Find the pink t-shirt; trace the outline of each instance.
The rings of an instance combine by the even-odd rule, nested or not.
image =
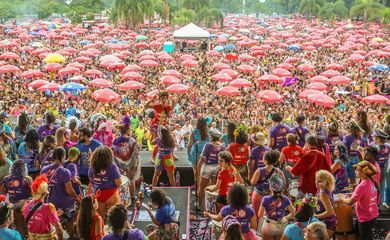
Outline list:
[[[377,189],[375,187],[374,182],[369,179],[365,179],[360,182],[355,189],[352,195],[352,199],[356,200],[355,207],[355,212],[360,223],[369,221],[377,217],[378,215]]]
[[[50,206],[46,203],[44,203],[37,209],[29,221],[27,226],[28,232],[38,234],[45,234],[51,232],[52,228],[52,225],[60,221],[59,220],[59,219],[56,211],[54,205]],[[33,201],[28,201],[24,206],[22,210],[24,218],[26,218],[33,207],[37,204],[39,200],[31,200]]]

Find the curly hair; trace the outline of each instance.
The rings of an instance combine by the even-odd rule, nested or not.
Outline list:
[[[332,191],[335,189],[335,179],[333,175],[329,172],[325,170],[320,170],[316,172],[316,181],[318,184],[320,189],[324,189]]]
[[[230,188],[228,193],[227,200],[230,205],[235,208],[238,209],[244,208],[248,203],[248,193],[245,187],[242,186],[238,184],[233,184]]]
[[[113,160],[113,155],[112,151],[109,147],[103,146],[97,147],[90,157],[91,166],[94,172],[95,173],[99,173],[104,170],[105,170],[112,164]]]
[[[196,130],[197,128],[200,134],[201,140],[203,141],[207,140],[208,132],[207,128],[207,124],[205,118],[201,117],[197,120]]]

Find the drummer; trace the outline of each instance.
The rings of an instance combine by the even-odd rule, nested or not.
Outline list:
[[[341,194],[340,201],[346,204],[355,206],[355,211],[357,218],[357,226],[356,230],[359,237],[359,239],[373,239],[373,228],[375,223],[378,216],[378,204],[379,188],[378,184],[374,178],[377,173],[377,171],[374,165],[367,161],[362,161],[357,164],[353,166],[356,170],[356,174],[361,180],[353,192],[351,197],[347,198]]]

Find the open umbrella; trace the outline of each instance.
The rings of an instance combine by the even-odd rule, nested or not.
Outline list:
[[[59,89],[60,85],[55,83],[51,83],[53,82],[49,83],[48,83],[38,88],[39,91],[43,92],[48,90],[53,91],[57,91]]]
[[[60,63],[65,62],[65,57],[57,53],[49,53],[43,60],[44,63]]]
[[[270,90],[263,90],[265,91],[261,91],[256,94],[256,97],[262,101],[268,103],[274,103],[283,101],[283,97],[281,95],[274,91]]]
[[[128,80],[142,80],[144,77],[138,73],[136,72],[128,72],[124,74],[122,74],[121,78]]]
[[[28,87],[34,88],[35,89],[45,85],[49,83],[48,81],[44,80],[36,80],[28,84]]]
[[[233,87],[223,87],[219,89],[215,92],[219,95],[226,96],[238,96],[240,95],[240,91],[237,88]]]
[[[277,76],[283,78],[281,77],[286,77],[291,76],[291,74],[288,70],[281,68],[277,68],[272,70],[272,74],[276,75]]]
[[[14,73],[22,71],[19,68],[19,67],[12,65],[3,65],[5,66],[1,66],[0,69],[0,73]]]
[[[189,89],[189,87],[185,85],[181,84],[173,84],[168,87],[167,88],[168,92],[173,93],[186,93]]]
[[[68,82],[70,83],[66,83],[60,86],[60,89],[65,92],[69,92],[82,91],[86,88],[84,85],[72,82]]]
[[[309,95],[322,94],[322,92],[318,90],[312,89],[307,89],[303,90],[300,94],[299,92],[298,98],[301,99],[307,99]]]
[[[88,85],[95,87],[101,87],[108,88],[112,86],[113,84],[113,83],[105,79],[102,78],[98,78],[93,80],[89,82],[88,81]]]
[[[105,88],[105,89],[96,90],[93,94],[92,92],[92,98],[100,102],[107,103],[116,102],[120,100],[120,95],[113,91]]]
[[[37,70],[30,70],[26,71],[20,74],[20,77],[23,78],[39,78],[44,76],[44,75],[41,71]]]
[[[386,97],[381,95],[375,94],[373,95],[371,95],[363,98],[362,100],[368,103],[374,104],[375,103],[381,103],[390,104],[390,99],[389,99]]]
[[[245,79],[241,78],[238,78],[234,80],[230,82],[229,81],[229,85],[233,87],[251,87],[252,85],[253,84],[249,81]]]
[[[178,84],[180,83],[180,79],[177,78],[177,77],[170,75],[164,75],[166,76],[162,76],[160,80],[163,84],[167,85]]]
[[[122,90],[130,90],[128,89],[134,90],[141,89],[145,87],[145,85],[139,82],[135,81],[127,81],[119,85],[119,88]]]
[[[323,83],[315,82],[313,83],[311,83],[307,85],[306,86],[307,89],[312,89],[321,91],[328,90],[329,88],[328,86]]]
[[[313,95],[309,95],[307,98],[308,101],[313,103],[318,106],[332,107],[335,103],[334,99],[324,94],[311,94]]]
[[[59,63],[49,63],[45,65],[41,68],[45,71],[54,72],[59,70],[62,69],[62,65]]]
[[[264,75],[257,79],[256,81],[261,82],[271,82],[278,83],[283,82],[283,79],[275,75],[271,74],[267,75]]]

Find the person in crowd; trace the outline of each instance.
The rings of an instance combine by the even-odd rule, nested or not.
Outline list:
[[[18,150],[18,154],[20,159],[24,160],[28,167],[28,173],[34,176],[35,174],[39,173],[40,169],[35,166],[39,164],[35,161],[39,153],[39,146],[40,146],[38,133],[35,129],[31,129],[27,131],[27,132],[23,142],[20,144]]]
[[[190,135],[188,144],[187,145],[187,149],[188,159],[192,166],[195,178],[195,182],[197,182],[199,178],[198,174],[199,176],[200,169],[197,169],[197,164],[201,156],[203,148],[209,140],[207,124],[205,119],[201,117],[197,121],[196,128],[192,132]]]
[[[195,207],[200,208],[204,200],[204,190],[210,183],[215,184],[218,171],[218,154],[225,150],[222,144],[219,140],[221,137],[221,133],[218,131],[209,131],[210,137],[210,141],[204,147],[202,153],[201,158],[198,164],[200,171],[200,180],[198,192],[198,202]]]
[[[238,133],[236,133],[235,142],[228,145],[228,146],[225,151],[229,151],[232,155],[233,156],[232,163],[238,171],[240,174],[242,178],[246,178],[248,176],[248,172],[247,165],[249,159],[250,149],[248,143],[248,135],[242,130],[238,130]]]
[[[0,195],[0,239],[15,240],[22,240],[22,238],[21,234],[17,231],[9,228],[14,222],[14,212],[13,205],[7,201],[7,197],[4,195]]]
[[[87,184],[89,183],[88,172],[88,165],[89,167],[91,161],[90,158],[95,149],[103,145],[98,140],[92,139],[92,130],[86,127],[84,128],[79,129],[79,140],[76,146],[79,150],[81,155],[78,163],[80,180],[82,184]]]
[[[225,129],[225,133],[223,134],[221,138],[221,142],[223,143],[224,148],[227,148],[229,144],[234,143],[235,139],[234,132],[236,129],[236,124],[232,123],[234,122],[229,122],[226,127]]]
[[[296,201],[295,205],[296,207],[295,218],[295,222],[288,224],[283,233],[281,240],[304,240],[304,230],[310,223],[320,221],[314,216],[315,208],[317,204],[317,198],[312,196],[311,194],[306,194],[304,198],[300,200]]]
[[[162,171],[166,170],[169,180],[170,186],[174,187],[176,185],[174,173],[175,169],[174,156],[173,152],[175,147],[175,142],[170,132],[167,128],[160,126],[158,133],[158,137],[152,141],[152,144],[158,146],[158,150],[155,162],[155,167],[152,184],[154,187],[157,186]]]
[[[233,183],[238,182],[242,185],[244,182],[237,170],[231,163],[233,157],[230,152],[226,151],[221,151],[223,152],[219,152],[218,157],[219,168],[221,169],[218,174],[216,185],[213,185],[213,187],[207,187],[206,190],[211,192],[218,191],[218,196],[216,200],[218,213],[223,206],[227,205],[227,194],[230,187]]]
[[[39,168],[41,169],[46,166],[50,165],[53,161],[53,151],[57,144],[56,145],[56,140],[55,136],[51,135],[47,135],[49,136],[46,136],[40,148],[38,157],[39,165],[40,163]]]
[[[374,165],[367,161],[362,161],[357,164],[353,166],[356,168],[356,173],[360,180],[361,180],[354,190],[351,197],[347,198],[341,195],[339,200],[348,205],[354,205],[355,215],[356,213],[357,219],[356,232],[360,240],[361,239],[373,239],[373,228],[375,223],[378,216],[379,191],[379,186],[374,177],[377,173],[377,170]]]
[[[350,158],[347,164],[347,176],[351,185],[355,185],[356,183],[356,175],[354,170],[353,165],[358,163],[360,158],[361,160],[363,156],[359,156],[359,149],[364,146],[364,142],[362,140],[362,133],[363,131],[356,122],[352,121],[351,121],[347,127],[349,134],[344,137],[343,144],[347,147],[349,154],[349,158]]]
[[[37,131],[39,136],[39,139],[41,142],[44,141],[45,137],[50,135],[54,136],[57,129],[61,127],[60,126],[54,123],[56,122],[56,118],[54,114],[52,112],[48,111],[47,113],[46,111],[44,118],[46,123],[38,127]]]
[[[301,148],[302,147],[305,145],[305,141],[306,135],[310,132],[308,128],[305,127],[306,116],[302,114],[299,114],[296,119],[298,126],[295,127],[292,132],[296,135],[298,136],[298,144]]]
[[[246,188],[238,184],[234,184],[230,187],[227,198],[228,204],[221,209],[217,215],[208,212],[204,212],[204,216],[212,219],[219,222],[223,220],[225,217],[230,215],[234,217],[240,222],[241,226],[241,233],[244,237],[245,240],[257,239],[255,232],[257,228],[257,223],[255,213],[253,209],[248,203],[248,193]]]
[[[71,176],[72,186],[76,194],[79,195],[81,194],[81,188],[80,190],[81,183],[79,179],[78,174],[77,162],[80,155],[80,152],[78,148],[74,147],[73,147],[68,150],[68,158],[63,164],[64,167],[70,172]]]
[[[324,223],[320,222],[312,222],[314,223],[310,223],[304,230],[304,240],[328,240],[330,239],[328,234],[327,231],[326,226]]]
[[[179,227],[177,223],[175,205],[171,198],[169,198],[163,190],[159,189],[154,189],[150,194],[151,201],[148,205],[147,211],[152,221],[155,226],[155,230],[149,235],[151,239],[162,240],[180,240],[179,231]],[[157,209],[154,216],[151,209]]]
[[[346,171],[346,164],[348,163],[349,159],[348,151],[345,145],[341,143],[338,143],[335,148],[334,152],[334,156],[335,156],[334,162],[331,167],[331,173],[334,174],[335,178],[335,188],[334,193],[336,194],[341,193],[346,190],[346,189],[349,185],[347,176]]]
[[[303,152],[302,148],[298,144],[298,137],[294,134],[290,133],[286,135],[288,146],[284,147],[281,152],[279,160],[279,167],[280,165],[283,170],[285,165],[286,166],[294,167],[295,165],[301,157]],[[290,172],[286,171],[284,171],[285,176],[289,179],[292,179],[293,177]]]
[[[134,202],[135,200],[135,182],[139,177],[141,173],[141,166],[139,157],[140,147],[137,143],[135,139],[131,135],[131,125],[128,116],[125,116],[122,121],[122,124],[118,126],[121,135],[114,139],[112,147],[116,163],[124,175],[128,177],[130,181],[130,186],[129,186],[131,201]]]
[[[318,201],[317,208],[317,212],[314,216],[318,219],[322,221],[326,224],[329,236],[333,236],[333,234],[336,230],[336,215],[334,209],[334,204],[333,193],[335,185],[335,180],[332,174],[325,170],[320,170],[316,172],[316,185],[319,190],[317,194]]]
[[[108,222],[111,227],[113,232],[104,236],[102,239],[105,240],[148,240],[149,238],[140,230],[131,226],[128,222],[128,214],[127,210],[124,205],[119,204],[114,206],[109,210],[108,215]]]
[[[253,136],[251,137],[251,141],[255,147],[251,149],[249,160],[249,170],[248,179],[252,179],[252,177],[256,170],[265,166],[263,159],[265,153],[271,149],[266,145],[268,140],[267,139],[262,132],[258,132]]]
[[[315,136],[310,135],[306,137],[306,143],[309,150],[303,154],[300,160],[296,164],[293,168],[289,166],[286,166],[286,170],[290,172],[294,176],[300,176],[299,188],[300,192],[304,194],[306,193],[310,193],[314,195],[317,193],[317,188],[315,184],[315,173],[319,170],[325,170],[330,171],[330,166],[327,161],[325,155],[321,152],[317,150],[317,140]]]
[[[91,166],[88,173],[90,180],[92,184],[93,191],[95,195],[98,202],[98,212],[103,219],[105,216],[108,209],[113,206],[120,203],[121,201],[118,190],[118,188],[122,185],[121,176],[118,166],[113,162],[113,153],[111,149],[105,146],[101,146],[94,151],[91,156]]]
[[[104,222],[102,218],[97,211],[98,205],[96,198],[88,195],[81,199],[80,207],[77,219],[77,234],[80,239],[87,240],[101,240],[104,235]]]
[[[270,188],[271,194],[262,198],[261,205],[258,214],[259,219],[265,217],[261,231],[262,233],[262,237],[264,240],[273,239],[280,239],[283,233],[284,229],[287,225],[288,219],[292,218],[295,214],[295,210],[290,200],[287,196],[282,195],[286,185],[285,180],[281,176],[276,174],[270,177]],[[290,212],[286,217],[286,208]]]
[[[276,112],[272,114],[272,121],[273,121],[275,125],[270,128],[269,133],[270,140],[269,143],[270,148],[279,150],[280,152],[286,145],[287,147],[287,140],[286,138],[287,134],[291,132],[291,130],[287,125],[283,124],[282,123],[283,118],[281,114]]]
[[[23,206],[22,211],[24,217],[27,225],[28,235],[28,240],[37,240],[44,239],[53,240],[57,239],[59,240],[63,240],[63,229],[58,216],[56,209],[54,205],[50,203],[45,203],[45,199],[46,199],[49,193],[48,186],[48,181],[45,175],[36,177],[31,186],[33,199],[29,201]]]

